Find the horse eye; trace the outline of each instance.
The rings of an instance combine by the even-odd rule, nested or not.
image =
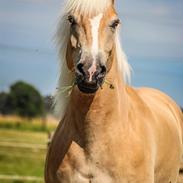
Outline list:
[[[69,15],[68,18],[68,20],[71,25],[76,24],[75,18],[71,15]]]
[[[115,20],[114,20],[110,26],[111,28],[116,29],[117,26],[119,25],[120,21],[119,19]]]

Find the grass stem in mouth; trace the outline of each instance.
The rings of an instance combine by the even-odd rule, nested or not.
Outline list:
[[[114,89],[115,88],[113,84],[109,81],[106,79],[104,81],[105,84],[106,82],[107,86],[108,84],[110,89]]]
[[[75,83],[77,82],[73,81],[72,85],[66,86],[60,87],[62,88],[57,88],[58,91],[62,93],[67,93],[68,95],[67,96],[68,98],[71,94],[73,87],[77,84]],[[115,88],[113,84],[109,81],[106,79],[105,78],[104,83],[108,85],[110,89],[114,89]],[[100,86],[101,88],[103,87],[101,86]]]
[[[66,86],[60,87],[62,88],[57,88],[58,91],[62,93],[67,93],[67,97],[69,97],[71,94],[73,88],[76,84],[75,80],[72,84],[73,85]]]

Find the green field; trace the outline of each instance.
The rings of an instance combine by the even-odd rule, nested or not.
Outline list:
[[[38,182],[43,182],[42,177],[43,177],[44,167],[45,155],[46,153],[48,136],[46,132],[25,131],[14,129],[7,129],[1,127],[0,130],[0,183],[15,183]]]

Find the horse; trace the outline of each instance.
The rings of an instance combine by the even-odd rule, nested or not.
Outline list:
[[[179,171],[182,152],[182,130],[183,116],[179,107],[169,96],[155,89],[147,88],[133,88],[129,83],[130,73],[131,69],[119,40],[119,31],[121,23],[115,8],[115,0],[67,0],[66,4],[59,22],[56,37],[60,60],[61,65],[60,76],[57,93],[55,99],[55,107],[61,120],[55,132],[47,154],[45,169],[45,182],[48,183],[176,183]]]

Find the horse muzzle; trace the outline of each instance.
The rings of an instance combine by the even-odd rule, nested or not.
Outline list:
[[[78,87],[81,92],[89,94],[94,93],[101,87],[104,81],[104,80],[106,73],[106,66],[102,65],[92,65],[88,66],[87,64],[80,63],[77,65],[76,72],[76,83]]]

